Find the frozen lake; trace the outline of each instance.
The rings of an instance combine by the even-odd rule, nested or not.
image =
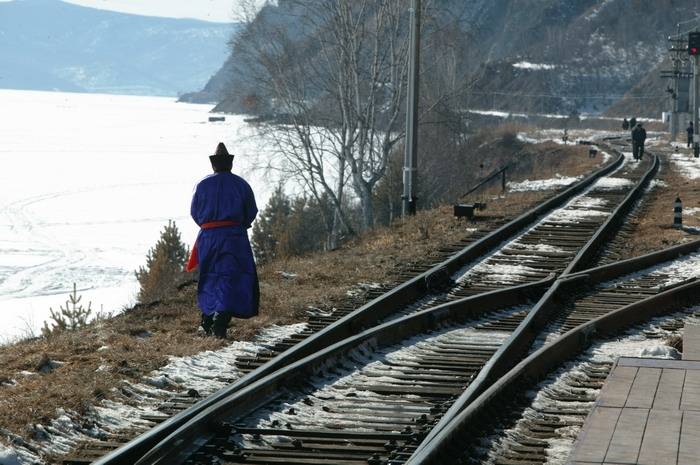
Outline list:
[[[233,171],[249,179],[262,209],[272,189],[259,173],[253,173],[253,161],[261,146],[241,117],[228,116],[225,123],[208,123],[210,105],[180,104],[165,98],[0,90],[0,283],[0,342],[38,332],[52,307],[57,310],[76,282],[85,302],[91,301],[93,310],[115,311],[133,304],[138,288],[133,271],[144,263],[147,250],[157,241],[160,231],[170,218],[176,221],[185,242],[192,243],[198,229],[189,216],[189,204],[194,185],[211,171],[208,158],[220,140],[236,155]]]

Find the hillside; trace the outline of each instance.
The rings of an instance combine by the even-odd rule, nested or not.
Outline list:
[[[690,0],[489,0],[440,0],[426,13],[425,30],[440,30],[443,38],[453,45],[456,78],[473,84],[461,96],[461,105],[472,108],[508,111],[569,113],[575,109],[580,112],[603,112],[655,70],[667,54],[666,36],[675,31],[677,23],[688,18],[689,12],[697,11],[697,3]],[[241,103],[250,95],[260,96],[257,84],[248,71],[244,56],[234,51],[222,70],[207,86],[207,95],[216,97],[221,104],[217,110],[233,112],[250,111]],[[247,26],[238,43],[238,50],[255,41],[255,30],[285,30],[300,48],[314,31],[299,32],[294,2],[280,0],[277,4],[265,7],[252,24]],[[643,98],[635,99],[641,108],[645,103],[657,105],[659,95],[663,95],[663,83],[654,83]],[[315,53],[313,46],[305,53]],[[661,111],[654,109],[653,116]]]
[[[173,96],[183,92],[201,88],[226,59],[228,38],[238,29],[238,24],[220,24],[194,20],[147,17],[88,8],[53,0],[14,0],[0,4],[0,88]]]

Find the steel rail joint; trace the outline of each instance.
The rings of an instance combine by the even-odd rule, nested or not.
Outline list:
[[[631,325],[643,323],[651,318],[672,312],[685,305],[700,303],[700,281],[695,281],[631,304],[578,326],[569,331],[553,342],[541,348],[523,360],[486,390],[463,410],[445,427],[438,432],[429,444],[416,450],[405,465],[429,465],[446,463],[444,454],[466,430],[483,431],[485,424],[490,424],[494,419],[492,413],[495,404],[515,388],[517,383],[535,383],[547,376],[552,369],[579,354],[589,346],[596,335],[612,335],[618,333]],[[522,389],[522,384],[517,385]]]
[[[262,366],[233,383],[199,402],[190,408],[177,414],[116,450],[94,462],[93,465],[130,465],[152,447],[200,412],[236,391],[270,374],[327,346],[349,334],[353,334],[367,325],[369,320],[376,322],[391,312],[394,307],[402,305],[422,295],[429,290],[428,286],[441,280],[446,270],[453,273],[469,262],[477,259],[524,228],[537,218],[559,206],[603,176],[614,170],[622,164],[624,156],[618,152],[618,158],[560,193],[471,244],[450,258],[371,301],[286,351],[280,354]]]

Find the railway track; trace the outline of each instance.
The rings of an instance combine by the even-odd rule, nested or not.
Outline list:
[[[517,324],[513,317],[529,309],[522,306],[522,297],[533,296],[531,283],[514,290],[492,291],[490,298],[479,295],[459,304],[452,302],[392,321],[338,344],[283,371],[274,382],[264,380],[213,408],[138,464],[262,464],[273,463],[296,464],[329,463],[348,465],[405,463],[449,410],[483,367],[512,337]],[[679,290],[687,294],[690,285],[696,292],[700,284],[678,282],[662,268],[619,279],[619,274],[649,264],[650,258],[584,274],[591,290],[575,299],[574,304],[598,296],[616,304],[607,306],[610,313],[629,311],[643,304],[658,310],[658,302]],[[592,377],[602,378],[606,367],[589,368]],[[654,260],[666,260],[677,251],[654,255]],[[533,447],[534,441],[524,439],[523,447]],[[680,251],[700,248],[699,242]],[[171,446],[178,442],[186,447],[177,450]],[[499,403],[489,409],[487,415],[500,407]],[[447,463],[444,456],[437,463]]]
[[[316,361],[306,359],[276,373],[276,380],[256,383],[222,402],[197,418],[184,431],[174,435],[174,440],[198,445],[197,436],[187,436],[194,431],[207,431],[211,442],[203,445],[186,463],[283,463],[385,463],[390,458],[398,463],[408,458],[420,441],[444,413],[448,413],[455,396],[479,378],[478,374],[506,344],[500,342],[513,340],[513,333],[523,326],[524,318],[532,313],[517,300],[509,308],[494,309],[484,304],[494,299],[502,304],[507,303],[514,290],[532,299],[533,294],[550,284],[552,280],[473,295],[465,299],[441,302],[436,299],[419,304],[433,307],[409,315],[369,331],[391,331],[394,338],[403,333],[399,329],[427,319],[433,324],[444,324],[447,316],[461,309],[479,307],[479,317],[458,328],[451,328],[444,333],[424,336],[417,344],[408,346],[404,340],[393,350],[384,346],[380,356],[385,361],[364,368],[353,376],[337,383],[315,379],[330,391],[313,390],[306,377],[301,383],[302,387],[292,392],[287,378],[302,367],[309,369]],[[162,444],[154,455],[138,463],[182,463],[181,451],[169,456]],[[575,260],[565,268],[573,271],[584,260],[592,260],[598,251],[579,251]],[[606,227],[613,223],[610,216],[598,224],[587,244],[594,244]],[[611,197],[611,192],[598,193],[592,188],[585,200],[586,208],[590,208],[590,199]],[[267,406],[248,416],[237,410],[261,403]],[[355,394],[339,400],[331,391],[348,391]],[[361,425],[358,431],[349,431],[337,425],[352,425],[356,421]],[[528,282],[543,276],[523,272],[523,281]],[[618,303],[630,298],[628,292],[620,291],[616,298]],[[406,362],[406,350],[415,352],[411,363]],[[276,406],[268,406],[270,394],[276,399]],[[657,293],[652,285],[644,295]],[[362,415],[357,413],[358,406],[367,407]],[[617,192],[623,198],[635,200],[623,192]],[[285,391],[285,399],[272,394]],[[358,392],[370,392],[371,396],[357,396]],[[483,345],[483,334],[492,344]],[[389,403],[381,406],[376,396]],[[436,345],[427,348],[427,338]],[[362,456],[370,449],[375,452],[369,456]],[[615,187],[629,183],[615,181]],[[489,258],[499,260],[498,252]],[[328,350],[343,350],[335,345]],[[303,428],[314,424],[318,429]],[[381,384],[388,377],[393,382]],[[352,452],[343,451],[350,444]],[[355,448],[357,440],[364,446]],[[361,337],[377,337],[362,333]],[[239,435],[238,443],[231,437]],[[231,423],[232,416],[240,420]],[[359,359],[350,357],[354,364]]]
[[[667,266],[594,285],[570,299],[559,320],[550,325],[557,330],[541,334],[539,348],[468,405],[407,461],[409,465],[449,463],[461,464],[526,465],[565,463],[576,438],[617,356],[638,356],[645,346],[652,355],[660,352],[660,339],[677,334],[687,320],[700,316],[700,283],[696,278],[678,277],[679,273],[685,273],[689,268],[678,270],[676,261]],[[700,269],[700,255],[696,252],[685,262],[696,270]],[[590,309],[590,303],[602,297],[604,301]],[[613,305],[604,303],[619,293],[623,299],[613,298]]]
[[[386,316],[390,318],[403,315],[462,298],[507,287],[541,280],[553,273],[562,273],[593,236],[643,178],[648,182],[656,171],[658,160],[648,156],[645,163],[625,163],[611,176],[605,177],[586,192],[542,219],[514,240],[477,264],[469,263],[448,277],[444,273],[436,277],[434,287],[424,296]],[[314,314],[310,316],[308,326],[306,330],[278,343],[263,354],[241,359],[236,366],[244,373],[250,372],[268,362],[279,354],[351,313],[352,308],[344,308],[330,314]],[[376,296],[383,290],[374,290]]]
[[[303,333],[292,337],[270,348],[259,356],[241,361],[243,371],[253,371],[228,387],[204,400],[185,395],[177,396],[162,405],[163,415],[153,415],[149,420],[161,424],[125,447],[135,454],[142,453],[153,444],[200,411],[229,394],[272,372],[351,334],[356,333],[359,329],[371,326],[393,314],[394,317],[434,305],[439,301],[445,302],[503,286],[489,283],[482,290],[473,285],[470,292],[465,284],[451,285],[450,276],[477,259],[512,238],[524,229],[530,228],[539,218],[565,203],[573,196],[590,187],[597,179],[622,165],[624,161],[620,155],[614,162],[517,218],[491,232],[481,231],[472,243],[460,244],[442,251],[437,260],[450,256],[425,271],[425,267],[408,271],[408,280],[357,309],[343,308],[334,314],[311,315],[309,328]],[[105,463],[112,463],[108,452],[118,444],[113,441],[105,441],[85,445],[85,456],[72,457],[62,462],[67,464],[86,463],[100,454],[108,453]],[[631,179],[644,174],[644,170],[633,171],[625,168],[624,173]],[[524,282],[535,279],[531,276],[525,277]],[[457,290],[448,296],[451,290]],[[128,457],[124,463],[130,463]],[[385,290],[380,288],[377,293]]]
[[[277,344],[258,356],[240,360],[239,368],[250,375],[204,402],[189,396],[180,396],[172,399],[161,408],[165,415],[151,418],[153,422],[162,422],[161,426],[126,447],[126,454],[119,451],[95,462],[101,464],[132,463],[149,448],[202,411],[269,374],[351,334],[381,321],[413,315],[435,308],[451,308],[452,304],[463,305],[469,298],[492,295],[515,288],[533,302],[545,292],[550,275],[570,272],[594,261],[599,253],[602,241],[614,236],[624,215],[628,213],[655,172],[658,165],[656,158],[648,157],[646,163],[617,163],[616,172],[591,187],[595,178],[591,177],[493,232],[480,231],[472,241],[441,251],[438,260],[450,256],[433,267],[408,270],[409,281],[381,295],[358,310],[342,308],[331,314],[311,314],[305,331]],[[505,334],[518,328],[529,313],[520,301],[513,309],[486,316],[470,329],[476,333]],[[109,452],[118,443],[102,442],[85,448],[87,455],[64,460],[65,464],[86,463],[97,455]],[[473,356],[466,379],[470,384],[495,353],[481,351]],[[427,411],[448,411],[446,405],[456,399],[444,400],[438,404],[426,401]],[[426,417],[417,419],[423,435],[429,429]],[[439,351],[421,362],[427,365],[444,354]],[[460,393],[453,384],[450,399]],[[508,242],[523,227],[526,231]],[[379,294],[387,289],[377,289],[369,293]],[[503,280],[504,273],[510,274],[511,279]],[[552,213],[553,207],[566,204]],[[431,416],[431,423],[435,422],[438,416]],[[487,258],[476,261],[486,253]],[[298,352],[285,359],[286,354]],[[399,397],[406,394],[396,391]]]

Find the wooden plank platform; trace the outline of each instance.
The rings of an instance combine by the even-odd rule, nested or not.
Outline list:
[[[568,465],[700,465],[700,326],[695,327],[687,326],[684,338],[684,352],[688,349],[688,356],[684,353],[684,360],[672,360],[620,358],[606,382],[577,440]]]

